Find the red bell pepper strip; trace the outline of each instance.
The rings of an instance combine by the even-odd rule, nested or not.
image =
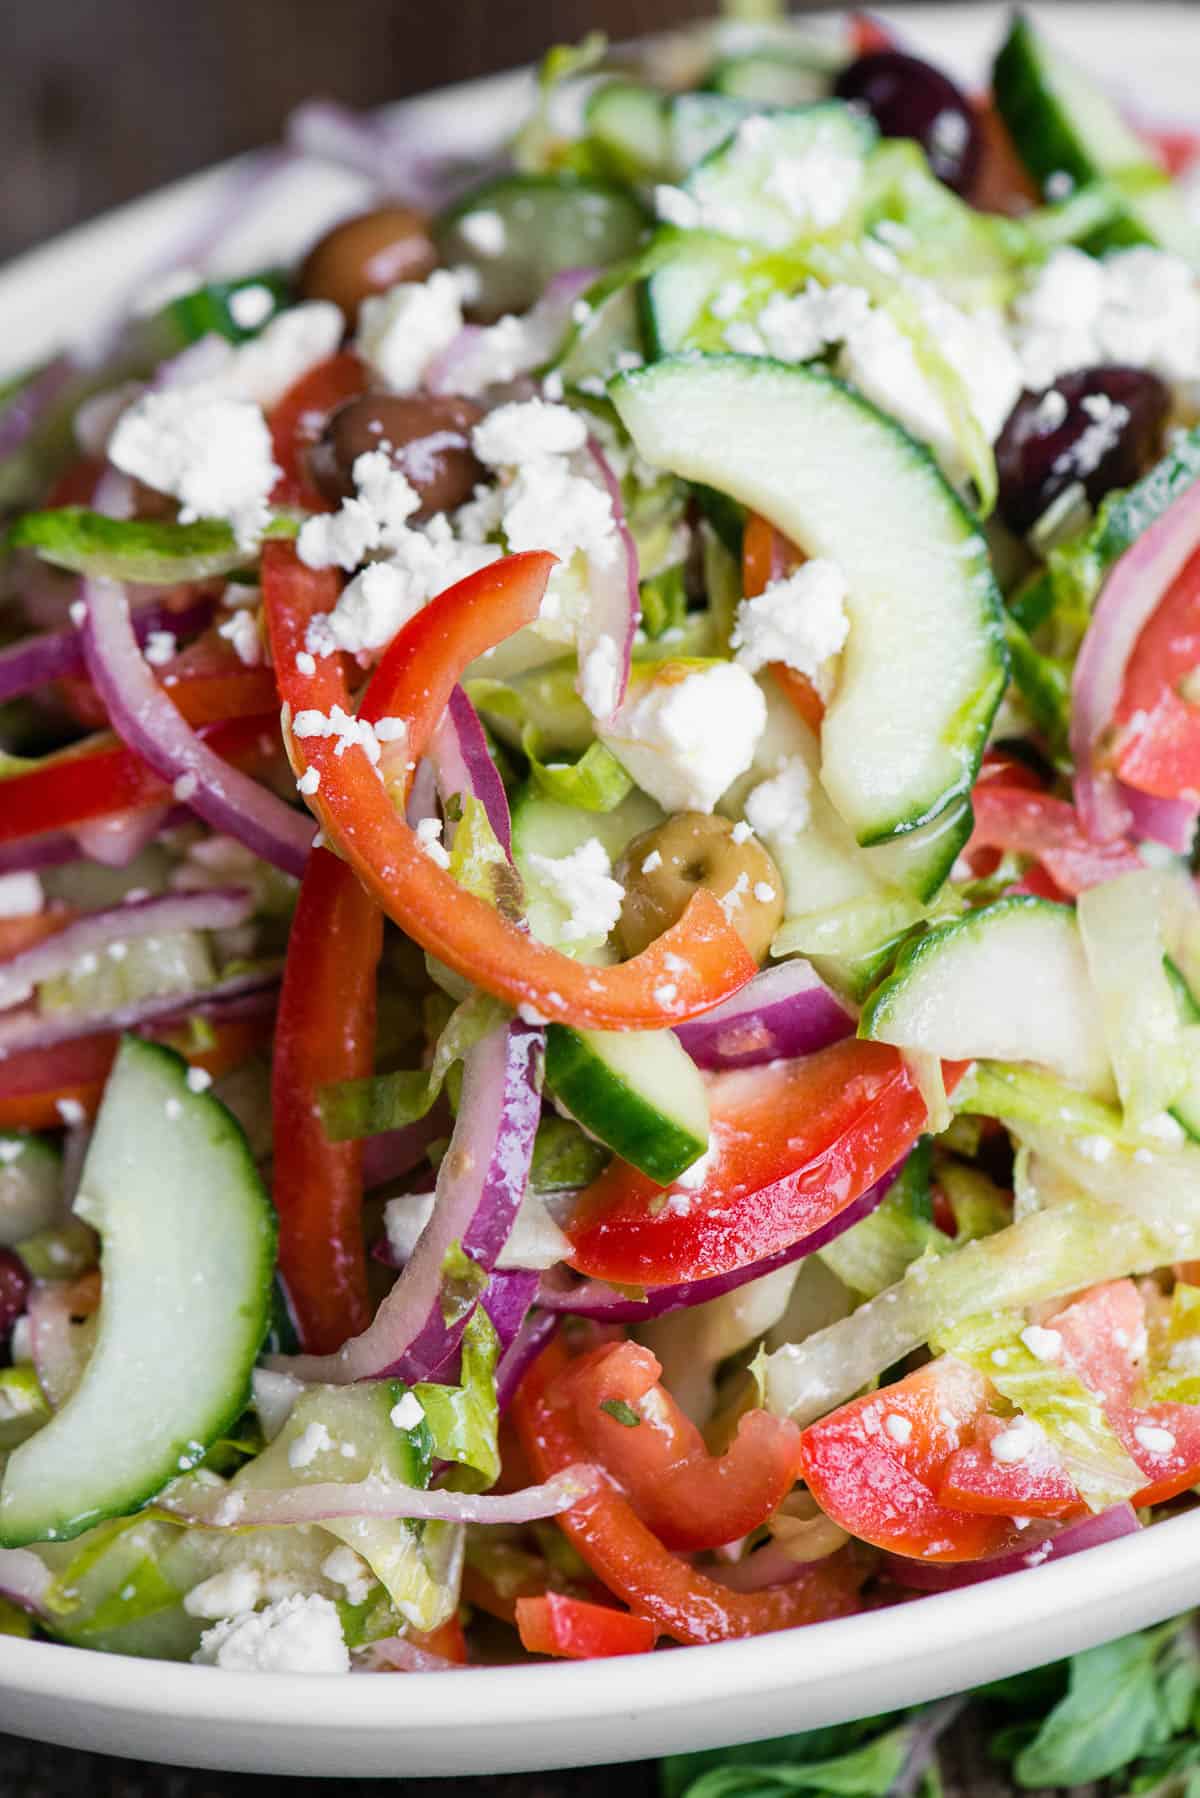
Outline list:
[[[171,788],[118,739],[107,733],[44,758],[26,772],[0,779],[0,844],[74,827],[108,815],[171,804]],[[278,722],[273,714],[200,727],[198,733],[215,752],[236,767],[251,767],[269,759],[278,747]]]
[[[1176,576],[1142,630],[1130,658],[1115,719],[1117,730],[1115,765],[1120,778],[1140,790],[1165,798],[1190,797],[1200,791],[1200,709],[1184,702],[1178,691],[1181,681],[1200,664],[1200,552],[1195,553]]]
[[[371,1075],[374,1066],[375,980],[382,939],[382,916],[349,867],[320,847],[309,857],[291,929],[275,1037],[272,1076],[274,1140],[273,1196],[279,1221],[279,1266],[304,1350],[327,1354],[366,1328],[371,1316],[362,1225],[362,1142],[329,1142],[321,1120],[318,1093],[327,1084]]]
[[[782,578],[804,560],[803,555],[761,515],[750,513],[747,517],[743,535],[743,591],[747,598],[761,594],[771,581]],[[771,672],[793,706],[812,730],[819,731],[824,715],[824,703],[810,679],[782,662],[770,663]]]
[[[1004,1551],[1019,1535],[1011,1519],[951,1508],[937,1494],[955,1454],[969,1441],[988,1404],[991,1388],[984,1377],[966,1364],[944,1356],[894,1384],[849,1403],[804,1430],[802,1441],[803,1476],[820,1509],[856,1538],[901,1555],[936,1562],[970,1561]]]
[[[244,665],[230,644],[211,629],[155,672],[159,683],[179,712],[192,727],[248,716],[259,716],[274,709],[277,702],[274,678],[269,667]],[[77,721],[88,728],[105,728],[108,724],[107,710],[87,676],[66,676],[57,681],[58,690]]]
[[[306,451],[318,439],[330,414],[344,403],[365,393],[368,383],[367,371],[357,355],[344,351],[309,369],[284,395],[273,410],[270,420],[274,461],[282,473],[271,496],[274,504],[300,506],[307,510],[325,512],[336,508],[312,483],[306,464]]]
[[[576,1427],[588,1450],[625,1490],[636,1513],[665,1546],[685,1553],[735,1542],[761,1526],[780,1505],[799,1478],[801,1434],[795,1424],[756,1408],[742,1416],[733,1442],[722,1456],[710,1456],[700,1432],[659,1383],[663,1369],[652,1353],[632,1342],[606,1344],[577,1360],[562,1378],[562,1389],[574,1399]]]
[[[536,615],[552,558],[528,552],[483,569],[433,600],[396,638],[372,680],[359,713],[366,720],[400,716],[409,726],[395,795],[359,748],[315,737],[297,743],[297,752],[321,780],[311,804],[324,829],[384,911],[417,943],[488,992],[547,1018],[600,1029],[655,1028],[667,1021],[655,990],[668,980],[675,990],[669,1022],[681,1022],[710,1008],[745,984],[756,965],[710,893],[698,893],[679,922],[641,955],[624,964],[601,968],[581,964],[537,941],[434,864],[396,809],[409,776],[467,663]],[[263,555],[263,585],[280,697],[293,716],[302,710],[351,709],[344,673],[335,658],[318,658],[312,675],[297,665],[309,619],[335,602],[337,577],[304,568],[289,545],[272,542]]]
[[[572,1598],[549,1590],[544,1595],[518,1598],[515,1602],[515,1619],[522,1644],[529,1653],[573,1659],[589,1659],[648,1652],[654,1648],[657,1632],[652,1621],[629,1612]]]
[[[661,1205],[661,1188],[626,1163],[614,1159],[583,1193],[568,1227],[571,1264],[581,1272],[615,1284],[655,1286],[708,1277],[749,1265],[793,1244],[837,1216],[909,1151],[926,1122],[926,1108],[898,1051],[884,1045],[848,1039],[802,1059],[708,1076],[711,1113],[710,1168],[702,1189],[688,1193],[687,1208]],[[947,1064],[949,1089],[961,1075],[961,1068]]]
[[[1097,845],[1087,837],[1075,811],[1069,802],[996,779],[979,780],[973,792],[974,826],[966,851],[968,857],[987,849],[1008,850],[1039,862],[1062,893],[1072,896],[1144,865],[1131,845],[1125,842]]]
[[[1046,1321],[1063,1338],[1065,1358],[1101,1402],[1107,1419],[1129,1456],[1147,1478],[1147,1484],[1130,1499],[1136,1507],[1162,1503],[1200,1482],[1200,1405],[1180,1402],[1145,1403],[1140,1389],[1139,1346],[1145,1339],[1145,1313],[1141,1294],[1132,1280],[1119,1280],[1092,1288]]]
[[[610,1591],[675,1641],[698,1644],[751,1636],[851,1613],[859,1608],[857,1593],[864,1569],[846,1553],[809,1566],[796,1581],[750,1594],[733,1593],[667,1549],[639,1519],[627,1500],[611,1487],[601,1483],[556,1521],[572,1544]],[[529,1371],[514,1400],[514,1417],[525,1452],[538,1479],[545,1479],[586,1457],[586,1448],[575,1425],[570,1395],[561,1391],[557,1379],[567,1364],[566,1352],[556,1338]]]
[[[1150,711],[1137,714],[1119,740],[1114,765],[1121,780],[1139,791],[1166,799],[1185,799],[1200,804],[1200,708],[1185,701],[1174,689],[1167,687]]]

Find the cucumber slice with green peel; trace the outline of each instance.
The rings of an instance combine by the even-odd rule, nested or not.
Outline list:
[[[671,97],[667,107],[669,171],[674,179],[682,179],[700,163],[727,142],[745,119],[763,110],[747,100],[730,98],[718,93],[688,92]]]
[[[654,269],[641,288],[642,327],[649,355],[655,359],[687,349],[721,350],[728,321],[716,318],[710,310],[713,297],[725,286],[744,283],[755,258],[748,246],[712,232],[671,229],[659,233],[653,248]],[[775,286],[768,281],[763,292],[764,301]]]
[[[710,1121],[708,1097],[702,1075],[672,1032],[595,1032],[551,1024],[546,1031],[546,1088],[586,1131],[660,1185],[668,1186],[707,1151]]]
[[[9,1546],[74,1537],[105,1517],[128,1514],[201,1459],[210,1445],[233,1424],[247,1403],[252,1366],[267,1329],[275,1253],[275,1223],[270,1203],[240,1127],[213,1095],[191,1090],[184,1060],[163,1047],[126,1037],[111,1074],[82,1174],[75,1210],[101,1234],[103,1293],[96,1346],[77,1389],[49,1423],[10,1457],[0,1492],[0,1543]]]
[[[483,184],[457,201],[434,222],[433,233],[442,261],[451,266],[469,266],[477,272],[481,283],[477,307],[481,313],[495,315],[525,311],[541,297],[552,278],[568,269],[602,268],[630,257],[642,244],[649,220],[639,200],[628,189],[600,181],[556,174],[507,175]],[[497,216],[503,224],[503,246],[497,255],[485,256],[472,244],[469,217],[483,213]]]
[[[635,82],[611,81],[596,88],[590,97],[584,114],[588,133],[617,177],[634,181],[654,178],[669,167],[669,136],[666,97],[658,90]]]
[[[828,95],[833,75],[846,58],[831,47],[827,50],[814,45],[810,49],[789,51],[779,48],[750,50],[724,58],[708,74],[706,85],[715,93],[764,105],[788,107],[814,102]]]
[[[1008,674],[1000,599],[978,524],[941,475],[928,452],[860,396],[823,371],[755,358],[672,357],[617,379],[609,391],[639,453],[658,467],[717,488],[763,515],[808,555],[829,557],[844,569],[849,595],[850,632],[837,687],[822,725],[822,786],[861,845],[885,843],[931,822],[968,797]],[[930,874],[923,865],[910,878],[912,890],[927,890]]]
[[[1194,222],[1162,166],[1148,153],[1145,142],[1125,123],[1112,99],[1068,59],[1062,56],[1026,16],[1017,13],[992,69],[995,103],[1027,168],[1045,186],[1056,175],[1066,175],[1077,187],[1103,179],[1119,189],[1124,202],[1115,222],[1101,230],[1097,246],[1137,242],[1158,244],[1200,267],[1200,227]]]
[[[682,185],[698,210],[697,226],[776,250],[832,232],[843,236],[856,217],[867,155],[878,138],[876,127],[868,118],[840,101],[830,101],[767,114],[751,107],[738,126],[693,168]]]
[[[1169,955],[1164,957],[1164,969],[1176,1002],[1180,1022],[1188,1026],[1200,1026],[1200,1006],[1186,977],[1176,962]],[[1198,1068],[1184,1092],[1179,1095],[1171,1107],[1171,1114],[1192,1139],[1200,1142],[1200,1068]]]
[[[1091,984],[1073,908],[1033,897],[1012,896],[926,933],[903,954],[896,968],[871,997],[860,1019],[859,1036],[954,1060],[982,1059],[1032,1063],[1051,1070],[1093,1095],[1109,1098],[1113,1088],[1100,1008]]]
[[[46,1138],[30,1134],[2,1132],[0,1136],[0,1246],[13,1247],[58,1221],[64,1209],[61,1153]]]

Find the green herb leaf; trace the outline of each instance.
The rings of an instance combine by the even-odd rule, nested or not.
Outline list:
[[[620,1399],[608,1399],[600,1402],[599,1408],[624,1427],[637,1427],[642,1421],[640,1416],[627,1401]]]

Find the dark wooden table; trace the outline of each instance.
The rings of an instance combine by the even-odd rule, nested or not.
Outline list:
[[[0,260],[133,196],[273,137],[291,106],[317,92],[360,107],[530,60],[550,42],[571,42],[598,25],[617,39],[710,13],[706,0],[467,0],[439,8],[422,0],[31,0],[9,0],[3,6],[4,52],[0,60]],[[7,1798],[279,1798],[297,1789],[290,1780],[180,1771],[47,1747],[0,1735],[0,1795]],[[400,1779],[405,1798],[438,1798],[451,1790],[495,1798],[649,1798],[657,1790],[651,1764],[451,1783]],[[946,1751],[947,1798],[1004,1798],[1010,1788],[981,1759],[969,1728],[963,1727]],[[372,1781],[309,1783],[314,1798],[368,1798],[381,1788]]]

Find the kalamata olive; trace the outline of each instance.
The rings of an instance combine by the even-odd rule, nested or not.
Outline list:
[[[31,1281],[25,1265],[11,1249],[3,1248],[0,1252],[0,1344],[7,1344],[14,1325],[26,1309]]]
[[[1000,514],[1018,535],[1027,532],[1067,488],[1080,484],[1094,507],[1110,490],[1131,484],[1160,454],[1171,401],[1167,386],[1150,371],[1119,365],[1103,365],[1067,373],[1042,392],[1023,392],[1007,421],[996,445]]]
[[[439,262],[425,215],[404,206],[389,206],[351,217],[331,229],[313,246],[301,268],[298,283],[301,295],[307,299],[326,299],[338,304],[352,327],[362,300],[404,281],[424,281]]]
[[[841,71],[834,85],[837,97],[860,103],[871,114],[883,136],[914,139],[924,148],[934,174],[958,193],[969,193],[982,160],[982,136],[970,101],[947,75],[920,59],[894,50],[877,50],[861,56]]]
[[[697,888],[704,887],[718,897],[735,929],[756,961],[764,959],[784,914],[784,884],[774,860],[755,838],[745,835],[723,816],[684,812],[639,835],[629,845],[615,872],[626,890],[617,929],[618,942],[625,956],[635,956],[679,920]]]
[[[331,415],[320,438],[308,452],[309,470],[319,490],[335,503],[354,494],[353,463],[362,454],[383,449],[422,497],[418,521],[465,503],[486,473],[470,447],[471,430],[483,415],[481,409],[468,399],[448,396],[368,394],[346,403]]]

